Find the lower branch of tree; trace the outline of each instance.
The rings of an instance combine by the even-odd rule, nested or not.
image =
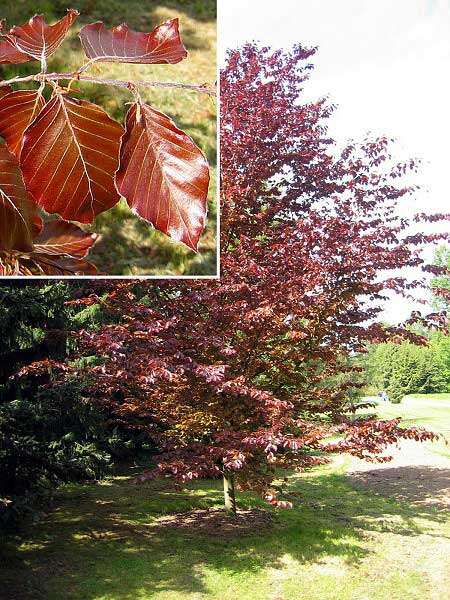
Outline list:
[[[72,73],[55,73],[31,75],[20,77],[20,76],[7,80],[0,81],[0,87],[8,86],[15,83],[31,81],[47,81],[70,80],[84,81],[104,85],[109,85],[119,87],[129,88],[133,86],[138,87],[157,87],[181,89],[207,94],[214,97],[217,93],[206,85],[194,85],[171,82],[149,81],[129,81],[113,79],[105,79],[82,75],[77,71]]]

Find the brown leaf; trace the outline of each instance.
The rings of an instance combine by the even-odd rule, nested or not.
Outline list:
[[[0,89],[0,99],[6,95],[12,92],[13,90],[10,85],[7,86],[1,86]]]
[[[13,253],[3,253],[0,250],[0,276],[34,276],[57,275],[62,276],[93,275],[97,274],[96,266],[84,259],[49,256],[45,254],[33,252],[27,254]]]
[[[94,275],[98,274],[96,267],[86,259],[73,259],[69,258],[49,259],[48,258],[38,254],[33,254],[35,261],[46,275],[62,275],[66,276],[87,275]]]
[[[102,22],[98,22],[84,26],[79,34],[86,55],[93,61],[108,62],[119,62],[149,64],[175,64],[186,58],[187,53],[180,38],[178,26],[178,19],[172,19],[158,26],[149,34],[130,30],[127,24],[123,24],[108,31]]]
[[[35,239],[35,252],[56,256],[64,256],[68,258],[84,258],[98,239],[98,235],[94,233],[86,233],[82,229],[71,223],[64,221],[58,220],[45,223],[43,230]]]
[[[36,207],[25,188],[17,159],[9,152],[5,145],[0,145],[0,250],[30,251],[33,247],[33,239],[41,227],[41,221],[36,212]]]
[[[88,102],[72,98],[58,92],[51,101],[47,103],[36,119],[25,133],[21,159],[21,166],[26,186],[35,199],[47,212],[60,214],[63,218],[89,224],[97,214],[114,206],[119,198],[114,182],[114,176],[118,166],[119,146],[123,130],[122,126],[113,120],[99,107]]]
[[[190,137],[178,129],[168,117],[145,104],[133,104],[128,111],[126,119],[126,131],[122,141],[120,168],[116,176],[117,185],[120,192],[127,200],[130,207],[140,216],[151,223],[159,230],[176,240],[184,243],[196,251],[199,238],[204,226],[206,211],[206,200],[209,182],[209,171],[206,159]]]
[[[17,64],[35,60],[31,57],[17,49],[9,40],[5,39],[6,40],[0,40],[0,64]],[[5,35],[5,20],[0,20],[0,35]]]
[[[19,90],[6,95],[0,98],[0,134],[6,141],[9,151],[19,158],[21,151],[24,131],[28,127],[45,104],[42,94],[35,90]]]
[[[97,273],[96,267],[84,259],[98,239],[98,235],[85,232],[74,224],[63,221],[52,221],[45,224],[42,231],[35,241],[35,248],[30,258],[37,263],[44,273],[48,275],[66,275],[87,274],[91,275]]]
[[[15,26],[11,29],[9,34],[5,34],[6,39],[20,51],[37,60],[41,60],[45,64],[46,58],[53,54],[61,44],[72,24],[79,14],[77,10],[69,9],[65,17],[53,25],[47,24],[43,15],[36,15],[21,27]]]

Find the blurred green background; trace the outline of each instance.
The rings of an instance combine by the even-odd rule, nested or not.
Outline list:
[[[133,29],[148,32],[168,18],[179,17],[181,36],[189,57],[177,65],[140,65],[99,63],[90,69],[88,74],[106,78],[171,81],[200,85],[206,83],[212,87],[216,80],[216,0],[3,0],[0,5],[0,19],[5,17],[7,27],[24,24],[32,15],[43,13],[51,23],[65,15],[67,7],[77,9],[80,13],[69,35],[58,50],[49,60],[49,72],[72,72],[82,65],[85,59],[77,33],[84,24],[100,20],[109,28],[125,22]],[[216,101],[205,94],[178,90],[151,88],[140,88],[144,100],[173,119],[177,126],[191,136],[207,157],[211,171],[207,225],[200,241],[198,254],[154,230],[151,225],[133,215],[123,199],[116,207],[98,216],[89,229],[101,234],[101,238],[89,256],[100,272],[113,275],[216,275],[216,171],[217,159],[216,136]],[[79,91],[76,96],[99,104],[114,118],[123,124],[127,108],[124,104],[132,100],[131,92],[120,88],[77,82],[75,86]],[[0,65],[0,77],[4,79],[38,72],[38,63],[32,62],[19,65]]]

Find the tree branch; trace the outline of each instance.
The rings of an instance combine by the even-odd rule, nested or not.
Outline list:
[[[112,79],[105,79],[80,75],[79,71],[71,73],[55,73],[31,75],[21,77],[19,76],[9,80],[4,80],[0,81],[0,87],[7,86],[19,82],[36,81],[40,82],[45,81],[70,80],[83,81],[105,85],[128,88],[131,86],[142,87],[157,87],[182,89],[201,93],[205,93],[213,97],[216,97],[216,92],[212,89],[203,84],[199,86],[172,82],[146,81],[128,81]]]

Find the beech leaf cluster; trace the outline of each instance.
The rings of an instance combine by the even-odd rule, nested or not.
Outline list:
[[[8,85],[0,86],[0,135],[6,142],[0,145],[3,171],[1,193],[3,216],[0,243],[0,274],[42,274],[48,267],[39,263],[43,245],[39,239],[39,253],[34,248],[36,236],[28,222],[37,218],[36,207],[67,221],[90,224],[98,214],[113,207],[123,195],[133,212],[160,231],[196,251],[206,218],[206,202],[209,184],[209,170],[206,158],[190,137],[176,127],[169,117],[143,102],[135,86],[129,85],[133,98],[126,117],[126,130],[97,105],[71,96],[70,86],[63,88],[53,79],[46,79],[48,59],[60,46],[79,13],[71,8],[65,17],[51,26],[42,15],[36,15],[23,26],[14,26],[8,32],[5,22],[1,21],[0,62],[5,65],[39,60],[42,69],[35,79],[40,83],[39,90],[14,90]],[[175,64],[186,58],[187,54],[180,37],[177,18],[157,26],[150,34],[132,31],[125,23],[108,31],[101,22],[85,25],[79,34],[88,62],[73,76],[76,80],[93,62],[121,62],[143,64]],[[96,269],[78,256],[66,255],[58,265],[62,274],[91,273]],[[62,228],[66,237],[73,231],[75,247],[80,234],[75,226]],[[52,87],[52,97],[47,102],[43,92],[46,84]],[[90,246],[95,242],[95,235],[85,234]],[[15,193],[8,178],[15,178]]]

